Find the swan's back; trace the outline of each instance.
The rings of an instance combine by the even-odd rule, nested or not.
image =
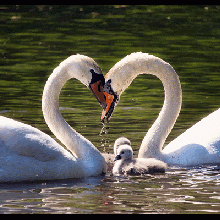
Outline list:
[[[220,163],[220,109],[218,109],[194,125],[172,141],[164,148],[163,153],[168,154],[173,153],[175,156],[175,151],[178,155],[182,155],[182,160],[180,157],[179,159],[183,164],[183,158],[190,159],[191,156],[193,164],[210,163]],[[185,154],[189,154],[187,158]],[[186,165],[190,165],[185,161]],[[185,152],[183,156],[183,151]]]
[[[0,116],[0,182],[34,180],[59,179],[83,177],[84,176],[83,165],[79,160],[61,146],[53,139],[36,128],[8,118]]]
[[[50,161],[55,159],[59,156],[61,152],[64,153],[65,151],[56,141],[46,134],[35,128],[29,125],[4,117],[0,116],[0,139],[3,143],[0,145],[6,147],[12,152],[14,152],[20,155],[27,156],[36,158],[38,160],[43,162]]]

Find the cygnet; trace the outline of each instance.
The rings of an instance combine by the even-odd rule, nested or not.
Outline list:
[[[121,137],[117,139],[116,140],[114,144],[114,154],[108,153],[102,153],[103,158],[104,157],[107,164],[107,171],[112,172],[113,166],[114,166],[114,162],[113,161],[115,157],[117,154],[117,150],[121,144],[122,145],[126,144],[130,146],[131,146],[131,144],[130,140],[124,137]]]
[[[113,175],[117,175],[121,174],[128,175],[126,174],[133,175],[148,174],[161,173],[165,173],[166,167],[167,169],[167,164],[161,161],[154,158],[137,158],[133,159],[133,151],[130,145],[124,144],[125,145],[120,145],[117,150],[117,155],[114,160],[115,161],[116,161],[114,166],[113,169]]]
[[[114,144],[114,152],[115,156],[118,155],[117,151],[119,147],[119,146],[123,145],[127,145],[131,146],[131,144],[130,140],[125,137],[121,137],[117,139],[116,140]]]

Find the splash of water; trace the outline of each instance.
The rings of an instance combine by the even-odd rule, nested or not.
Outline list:
[[[108,133],[109,126],[108,128],[105,123],[102,123],[103,127],[102,127],[100,132],[99,135],[100,136],[102,136]]]
[[[105,149],[110,147],[109,143],[109,139],[108,141],[106,134],[107,136],[109,127],[105,125],[107,124],[103,123],[102,122],[103,127],[102,127],[100,132],[99,135],[100,136],[102,137],[101,142],[101,146],[104,147],[103,151],[105,152],[109,151]]]

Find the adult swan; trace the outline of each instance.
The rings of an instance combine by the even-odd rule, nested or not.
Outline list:
[[[50,129],[61,142],[67,147],[69,151],[66,150],[48,135],[33,127],[2,116],[0,118],[0,182],[17,181],[47,180],[73,178],[80,178],[88,176],[95,176],[101,174],[105,169],[105,161],[101,154],[93,144],[69,126],[62,116],[59,110],[59,95],[63,86],[69,79],[74,78],[78,79],[85,85],[90,88],[104,109],[106,104],[102,91],[102,87],[104,83],[104,78],[100,69],[93,59],[82,55],[73,55],[65,60],[55,69],[48,79],[44,88],[42,100],[42,107],[44,118]]]
[[[210,164],[220,163],[220,109],[214,112],[193,126],[169,144],[162,150],[162,148],[166,139],[173,127],[181,109],[182,95],[180,83],[178,76],[171,65],[156,57],[145,53],[138,52],[127,56],[117,63],[110,70],[106,76],[106,82],[103,90],[106,97],[106,102],[108,106],[104,109],[101,118],[103,122],[105,118],[109,121],[112,113],[122,93],[139,74],[152,74],[159,78],[163,84],[165,92],[165,98],[163,107],[157,119],[147,133],[143,140],[140,148],[138,157],[142,157],[146,158],[151,157],[162,160],[167,163],[187,166],[192,165]]]

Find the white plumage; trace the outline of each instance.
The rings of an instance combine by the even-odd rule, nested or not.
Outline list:
[[[59,110],[59,94],[66,81],[72,78],[76,78],[88,87],[92,79],[91,68],[98,74],[102,73],[96,62],[87,56],[79,55],[73,55],[61,63],[53,72],[46,83],[43,94],[42,101],[42,108],[45,120],[51,130],[55,135],[70,151],[66,150],[48,135],[33,127],[2,116],[0,118],[0,182],[17,181],[50,180],[56,179],[77,178],[99,175],[106,170],[106,165],[104,159],[101,154],[93,144],[69,126],[62,116]]]
[[[182,93],[179,78],[172,66],[161,59],[146,53],[137,52],[139,53],[133,53],[127,56],[113,66],[106,76],[106,81],[111,82],[111,87],[114,92],[119,98],[122,93],[132,82],[139,74],[152,74],[159,78],[163,83],[165,94],[164,104],[157,119],[147,133],[143,140],[140,148],[138,158],[156,158],[162,160],[167,163],[187,166],[190,165],[213,164],[220,163],[220,108],[193,126],[169,144],[162,150],[165,141],[173,127],[180,112],[182,100]]]
[[[117,151],[117,155],[115,158],[115,164],[113,168],[113,174],[116,175],[120,174],[131,175],[150,174],[161,173],[165,173],[167,166],[165,163],[154,158],[133,158],[133,151],[130,145],[124,144],[123,144],[118,147]]]

